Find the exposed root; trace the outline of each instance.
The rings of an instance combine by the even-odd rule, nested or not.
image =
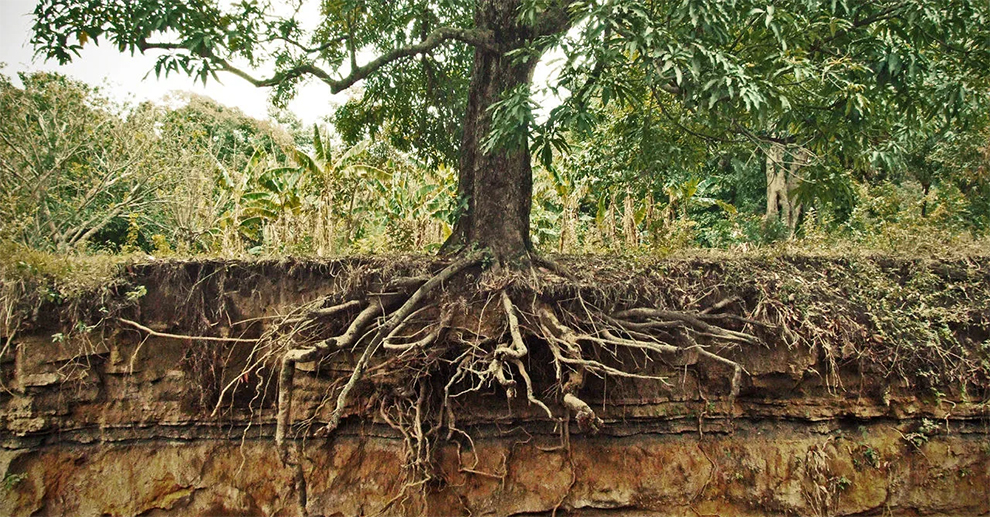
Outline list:
[[[619,377],[660,381],[669,386],[666,382],[664,377],[652,375],[644,375],[632,373],[616,368],[608,366],[598,361],[583,358],[580,343],[582,341],[604,344],[612,344],[628,346],[632,348],[652,348],[654,344],[623,340],[613,341],[595,337],[587,334],[579,334],[569,327],[560,323],[550,308],[542,307],[539,313],[544,332],[543,337],[547,339],[555,359],[558,381],[562,381],[561,364],[583,368],[592,373]],[[667,350],[664,346],[660,346],[659,351],[671,351],[676,349]]]
[[[417,309],[427,295],[462,270],[480,261],[479,254],[473,254],[452,264],[433,277],[423,282],[417,279],[389,283],[389,287],[399,288],[400,292],[389,292],[377,293],[376,299],[367,305],[352,321],[345,332],[334,338],[318,342],[313,346],[289,350],[282,357],[279,375],[275,441],[284,463],[293,468],[298,502],[302,512],[306,514],[306,485],[301,460],[286,444],[286,436],[291,423],[293,379],[297,364],[320,360],[335,351],[353,348],[361,339],[365,330],[376,318],[385,313],[402,292],[403,288],[419,286],[396,311],[390,314],[385,322],[378,326],[374,336],[363,352],[346,383],[338,394],[335,407],[326,426],[326,432],[330,433],[338,427],[351,392],[364,375],[371,359],[387,340]],[[320,317],[339,313],[361,305],[351,301],[325,309],[311,311],[307,318]],[[428,337],[436,338],[440,330]]]
[[[423,337],[414,341],[403,343],[395,343],[396,335],[401,326],[396,328],[383,344],[383,348],[390,350],[403,351],[408,351],[412,349],[423,348],[438,340],[443,332],[448,329],[453,315],[449,312],[442,314],[439,324],[430,332]]]
[[[589,430],[593,433],[597,433],[604,424],[603,420],[597,416],[588,404],[579,398],[576,394],[584,383],[584,375],[583,370],[578,369],[570,373],[568,381],[564,385],[562,389],[563,395],[563,404],[573,413],[580,428]]]
[[[529,352],[524,342],[520,331],[518,318],[511,300],[505,291],[501,291],[500,294],[503,308],[509,325],[511,340],[511,347],[499,346],[495,351],[496,356],[508,357],[514,359],[521,359]]]
[[[248,343],[253,344],[258,342],[258,339],[252,339],[228,337],[206,336],[175,334],[160,332],[152,329],[139,323],[119,316],[118,320],[122,322],[138,329],[152,336],[172,339],[205,341],[235,343]]]
[[[327,431],[331,432],[337,428],[348,399],[348,395],[363,375],[371,358],[384,343],[386,337],[408,318],[430,292],[448,280],[463,269],[479,262],[481,257],[477,254],[473,254],[450,265],[418,288],[399,309],[395,311],[379,329],[377,333],[365,350],[355,366],[350,378],[341,391],[338,397],[336,406],[327,425]],[[284,389],[291,390],[291,384]],[[281,384],[279,388],[283,392]]]
[[[519,322],[513,305],[508,294],[504,290],[500,293],[503,308],[509,325],[511,340],[511,346],[500,346],[495,349],[494,354],[493,366],[500,377],[500,381],[505,377],[502,373],[502,363],[506,358],[515,366],[524,383],[527,399],[530,403],[544,410],[549,418],[553,418],[553,413],[544,403],[535,397],[532,381],[522,361],[528,352],[520,330]]]
[[[647,323],[673,327],[684,326],[700,335],[722,340],[747,344],[761,344],[756,337],[745,333],[729,330],[709,324],[702,320],[713,317],[707,314],[694,314],[683,312],[646,308],[636,308],[619,312],[613,316],[618,319],[637,320],[645,320]]]
[[[753,335],[724,328],[707,322],[725,319],[725,315],[702,312],[694,314],[686,312],[644,308],[636,308],[618,312],[610,319],[626,330],[627,334],[633,335],[637,331],[632,329],[650,329],[659,330],[677,342],[685,343],[689,346],[672,348],[682,353],[694,352],[703,357],[733,367],[733,375],[730,381],[732,398],[738,396],[741,388],[742,376],[745,371],[741,364],[711,352],[696,340],[700,338],[716,343],[760,345],[761,341]],[[648,341],[640,339],[624,340],[611,336],[611,343],[648,348],[652,346],[657,351],[670,351],[671,345],[652,344]],[[721,308],[735,302],[736,298],[730,298],[712,306]]]
[[[305,316],[296,318],[287,319],[282,323],[291,324],[298,323],[304,321],[320,318],[326,318],[334,316],[338,314],[361,306],[361,302],[357,300],[353,300],[329,307],[315,309],[308,312]]]
[[[335,351],[350,349],[358,342],[366,328],[382,313],[394,298],[394,295],[382,295],[366,306],[351,322],[345,332],[334,338],[317,342],[314,346],[290,350],[283,355],[280,370],[278,388],[278,407],[275,438],[277,446],[285,453],[284,442],[290,424],[292,403],[292,389],[293,379],[297,364],[316,361]]]
[[[296,420],[301,429],[313,424],[324,406],[330,411],[317,435],[332,435],[350,410],[369,417],[392,428],[404,441],[409,481],[391,504],[405,503],[410,490],[437,476],[434,454],[439,443],[452,443],[474,445],[468,432],[458,428],[457,415],[462,399],[472,405],[475,395],[500,386],[513,409],[512,399],[524,397],[531,410],[520,418],[547,418],[561,427],[563,448],[568,446],[572,420],[581,432],[598,433],[606,424],[588,402],[589,376],[645,380],[670,389],[664,368],[647,367],[653,361],[687,367],[703,360],[732,367],[731,397],[738,395],[744,368],[721,353],[727,348],[760,344],[759,338],[736,329],[754,325],[743,316],[718,312],[742,301],[734,296],[717,303],[714,310],[685,312],[652,308],[633,308],[606,312],[577,294],[569,303],[540,291],[541,282],[528,283],[524,275],[487,272],[472,277],[466,274],[452,284],[460,298],[442,288],[462,272],[481,263],[480,252],[452,263],[431,277],[413,277],[385,280],[348,300],[321,301],[295,311],[273,325],[250,354],[248,370],[257,371],[278,357],[275,439],[282,461],[294,471],[298,501],[305,512],[306,490],[301,448],[290,435],[294,426],[293,384],[300,363],[319,374],[323,362],[340,369],[351,352],[360,353],[346,374],[331,383],[320,406],[308,417]],[[477,469],[476,465],[460,465],[461,473],[490,477],[501,476]],[[363,405],[350,408],[360,385],[372,388],[361,393]],[[564,276],[548,262],[538,265]]]

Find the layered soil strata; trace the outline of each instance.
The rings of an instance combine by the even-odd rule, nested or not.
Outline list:
[[[543,292],[569,300],[567,284],[596,291],[599,305],[605,298],[649,300],[664,307],[701,309],[736,295],[741,316],[757,318],[761,302],[781,308],[776,317],[795,317],[789,332],[761,332],[761,345],[728,347],[719,352],[746,371],[736,395],[730,366],[679,356],[663,361],[619,353],[613,361],[639,373],[662,375],[665,380],[589,377],[579,394],[604,422],[598,433],[577,425],[551,393],[536,393],[555,413],[552,419],[521,396],[509,401],[497,385],[467,395],[456,403],[457,433],[433,440],[429,479],[416,474],[410,449],[417,444],[380,411],[381,387],[358,389],[339,428],[328,435],[322,431],[333,407],[328,402],[356,359],[344,354],[320,364],[296,364],[291,421],[308,493],[305,510],[310,515],[823,515],[990,516],[990,425],[986,379],[976,365],[990,361],[987,264],[975,263],[832,261],[824,259],[771,259],[745,262],[675,261],[624,270],[560,259],[578,274],[566,283],[542,285]],[[353,259],[320,263],[171,262],[128,266],[108,295],[87,300],[89,311],[70,311],[93,330],[76,332],[64,305],[42,304],[9,340],[0,364],[4,389],[0,395],[0,515],[300,515],[294,475],[275,445],[275,375],[245,370],[255,340],[292,309],[322,297],[375,285],[382,277],[411,276],[428,264]],[[898,356],[898,364],[882,354],[923,346],[902,341],[915,334],[892,334],[881,320],[889,316],[858,304],[852,292],[862,277],[941,293],[939,312],[953,315],[946,329],[960,349],[937,348],[949,354],[968,354],[965,362],[944,361],[959,371],[925,371],[923,357]],[[535,342],[528,366],[538,387],[548,376]],[[169,336],[208,336],[244,341],[202,341]],[[121,322],[120,318],[140,323],[155,335]],[[242,377],[244,389],[223,392]],[[836,321],[834,335],[817,331]]]

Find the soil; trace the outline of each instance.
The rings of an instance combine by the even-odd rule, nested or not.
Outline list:
[[[402,308],[453,263],[412,257],[351,258],[331,261],[163,261],[128,265],[101,290],[79,298],[19,307],[22,321],[0,357],[0,515],[607,515],[990,515],[990,262],[770,256],[654,261],[556,257],[554,262],[516,271],[470,261],[422,294],[403,316]],[[284,366],[288,354],[340,341],[377,299],[383,306],[347,346],[316,353]]]

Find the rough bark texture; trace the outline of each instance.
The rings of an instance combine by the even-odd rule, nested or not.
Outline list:
[[[472,243],[488,248],[500,257],[509,257],[533,250],[528,230],[532,195],[531,157],[528,147],[513,149],[495,149],[486,153],[481,147],[491,128],[490,107],[511,89],[531,82],[536,60],[520,63],[505,54],[522,47],[532,38],[532,30],[517,23],[519,1],[482,0],[476,4],[475,27],[491,33],[497,49],[476,47],[461,147],[458,192],[466,206],[446,247],[449,251]]]

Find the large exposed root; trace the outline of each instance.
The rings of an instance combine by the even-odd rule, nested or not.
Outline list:
[[[332,432],[338,427],[351,392],[364,375],[371,359],[393,334],[420,306],[428,294],[463,269],[479,262],[481,258],[479,254],[472,254],[452,264],[433,277],[423,282],[418,279],[407,279],[391,283],[388,287],[398,288],[398,292],[378,293],[352,321],[345,332],[334,338],[321,341],[312,346],[288,350],[282,357],[279,374],[275,441],[284,462],[293,468],[295,473],[297,502],[305,515],[307,507],[305,478],[298,450],[287,446],[286,436],[291,424],[293,381],[297,363],[319,361],[334,352],[353,348],[361,339],[367,327],[382,315],[389,314],[387,320],[378,325],[373,337],[356,363],[348,380],[338,394],[335,407],[326,426],[327,432]],[[332,315],[360,305],[350,302],[312,311],[310,317]],[[397,304],[403,290],[419,285],[417,289],[392,313],[388,314],[388,309]]]
[[[503,309],[509,326],[511,341],[509,346],[500,345],[494,350],[493,368],[499,372],[500,379],[505,379],[501,371],[506,360],[516,367],[518,373],[524,382],[527,400],[532,404],[544,410],[549,417],[553,419],[553,413],[544,403],[535,397],[532,381],[522,361],[524,357],[528,354],[528,350],[523,339],[515,309],[507,292],[503,290],[500,294]],[[514,393],[509,391],[509,399],[514,398]]]
[[[335,338],[323,341],[312,347],[290,350],[284,354],[281,364],[278,389],[278,413],[276,425],[276,442],[280,449],[284,449],[284,442],[291,414],[292,392],[292,382],[296,364],[302,362],[316,361],[335,351],[348,349],[354,346],[367,326],[377,317],[386,311],[396,295],[389,293],[375,299],[365,307],[352,322],[346,332]],[[384,324],[380,325],[374,337],[355,366],[350,378],[337,397],[337,403],[327,427],[330,432],[338,426],[350,392],[363,375],[371,358],[384,343],[386,338],[416,310],[428,293],[465,268],[480,261],[480,256],[475,254],[455,262],[424,283],[396,310],[390,315]]]
[[[394,428],[406,445],[408,467],[414,487],[434,475],[433,456],[437,445],[471,443],[470,433],[457,427],[457,409],[470,397],[495,389],[504,392],[510,410],[525,398],[524,419],[550,419],[566,430],[573,419],[581,432],[597,433],[606,424],[587,401],[588,377],[638,379],[669,387],[661,368],[630,367],[626,362],[640,358],[685,366],[703,360],[732,367],[730,399],[738,395],[745,369],[723,354],[726,349],[760,344],[758,337],[740,330],[760,323],[739,315],[720,312],[740,300],[727,299],[710,306],[711,310],[691,312],[645,307],[602,310],[578,296],[565,303],[534,288],[521,276],[498,278],[489,273],[471,276],[466,270],[478,272],[483,256],[478,252],[450,264],[431,277],[415,276],[391,280],[345,301],[310,306],[293,312],[269,330],[254,348],[247,370],[261,376],[264,367],[278,357],[278,372],[275,440],[282,460],[295,470],[297,501],[305,514],[306,480],[300,443],[290,437],[295,424],[312,424],[316,414],[294,423],[293,386],[300,364],[314,364],[304,369],[319,373],[321,361],[343,366],[352,352],[359,355],[344,377],[337,376],[324,399],[330,414],[320,432],[331,437],[349,411]],[[236,379],[223,391],[237,387]],[[350,408],[356,396],[362,403]]]
[[[598,432],[604,423],[602,419],[597,416],[588,404],[578,397],[576,394],[580,388],[584,385],[584,372],[581,368],[570,372],[567,382],[563,386],[561,390],[563,394],[562,401],[565,407],[573,413],[578,424],[581,429],[590,429],[594,434]]]
[[[284,443],[291,415],[292,399],[292,385],[296,364],[318,360],[335,351],[348,349],[354,346],[367,326],[382,313],[391,297],[381,297],[371,302],[357,315],[343,334],[332,339],[320,341],[314,346],[290,350],[285,353],[282,358],[278,386],[278,408],[275,439],[278,446],[285,455]]]
[[[384,343],[386,338],[408,318],[418,307],[423,301],[427,294],[441,285],[463,269],[480,261],[480,257],[476,254],[460,260],[452,264],[430,279],[415,291],[398,310],[391,314],[386,322],[381,326],[355,366],[350,378],[341,391],[337,399],[336,406],[327,425],[327,431],[334,431],[338,426],[350,392],[363,375],[371,358]]]
[[[698,341],[707,341],[712,343],[757,345],[761,342],[753,335],[720,327],[708,322],[727,319],[726,315],[663,310],[647,308],[637,308],[617,312],[610,320],[615,322],[631,336],[636,336],[638,331],[647,330],[659,331],[657,337],[647,334],[648,339],[632,339],[627,346],[649,346],[652,340],[665,338],[684,344],[680,347],[674,347],[678,353],[695,352],[705,358],[728,365],[733,368],[733,376],[731,380],[731,397],[739,395],[744,369],[740,364],[710,351]],[[727,299],[712,306],[721,308],[736,300]],[[664,349],[670,351],[672,345],[656,343]],[[612,343],[625,340],[612,339]]]

